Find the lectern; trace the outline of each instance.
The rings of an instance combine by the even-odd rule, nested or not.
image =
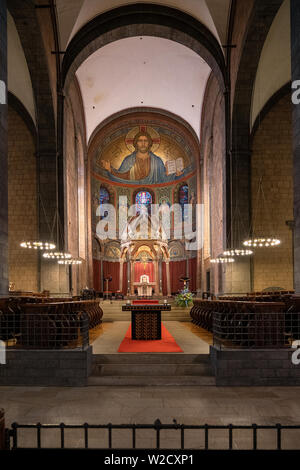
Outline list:
[[[161,340],[161,311],[171,311],[171,304],[166,304],[152,303],[143,303],[143,301],[135,301],[135,304],[127,304],[122,306],[122,311],[131,311],[131,322],[132,340]]]

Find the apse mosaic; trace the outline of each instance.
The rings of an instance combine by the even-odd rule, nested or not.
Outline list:
[[[195,168],[194,161],[191,150],[182,137],[166,128],[150,126],[136,126],[132,128],[119,129],[103,140],[99,146],[96,153],[96,158],[94,162],[94,172],[112,182],[130,184],[143,184],[147,185],[167,183],[172,183],[191,174]]]

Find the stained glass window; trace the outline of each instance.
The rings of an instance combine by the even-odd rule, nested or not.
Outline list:
[[[106,188],[101,186],[100,189],[100,204],[105,204],[109,203],[109,193]]]
[[[136,208],[138,213],[139,211],[140,213],[140,207],[142,206],[146,206],[149,214],[151,210],[152,198],[151,194],[147,191],[141,191],[136,194],[135,202],[137,206]]]
[[[108,204],[109,202],[110,196],[108,190],[104,187],[101,186],[100,188],[100,192],[99,199],[100,205],[104,204]],[[108,211],[105,211],[103,216],[100,216],[100,220],[104,219],[108,214]]]
[[[184,184],[186,185],[182,185],[179,190],[179,203],[182,209],[182,220],[184,220],[186,215],[185,212],[184,207],[187,203],[188,205],[188,185]]]

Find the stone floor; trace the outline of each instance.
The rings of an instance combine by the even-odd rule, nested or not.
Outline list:
[[[157,417],[164,423],[171,423],[175,418],[178,423],[193,424],[277,424],[300,424],[300,387],[245,388],[201,387],[146,387],[90,387],[82,388],[0,387],[0,406],[5,409],[7,426],[14,421],[21,423],[52,423],[81,424],[85,422],[96,424],[153,423]],[[300,430],[298,431],[283,431],[283,449],[300,448]],[[259,448],[270,449],[276,445],[276,431],[258,431]],[[234,448],[251,448],[251,431],[234,431]],[[203,431],[186,431],[186,447],[202,448],[204,444]],[[218,430],[210,434],[210,448],[225,448],[228,443],[226,431]],[[138,431],[137,446],[143,448],[155,446],[154,430]],[[107,431],[92,430],[90,443],[91,447],[107,447]],[[162,432],[162,447],[179,447],[179,431]],[[42,431],[42,446],[59,446],[59,436],[56,431]],[[126,431],[113,431],[113,446],[130,447],[130,439]],[[82,433],[77,430],[67,432],[66,446],[82,446]],[[29,446],[36,442],[34,431],[20,431],[19,445]]]
[[[152,424],[158,417],[163,423],[170,424],[175,418],[178,423],[224,425],[231,424],[250,425],[254,423],[261,425],[277,424],[300,425],[300,387],[226,387],[204,386],[166,387],[98,386],[78,388],[65,387],[15,387],[1,386],[0,391],[0,407],[5,409],[6,425],[10,426],[13,421],[22,424],[36,423],[55,424],[63,422],[67,424],[106,424],[110,422],[114,424],[136,423],[141,424]],[[208,353],[210,338],[191,324],[179,322],[168,322],[167,327],[185,353]],[[100,332],[95,336],[93,344],[95,353],[115,353],[130,323],[122,322],[104,324]],[[209,447],[223,449],[228,447],[228,431],[216,430],[209,433]],[[251,449],[251,430],[240,430],[233,433],[233,446],[237,449]],[[276,445],[276,432],[272,430],[258,431],[258,448],[274,449]],[[144,448],[155,447],[155,434],[153,430],[142,430],[137,432],[137,447]],[[283,449],[300,449],[300,431],[283,431]],[[186,431],[186,448],[204,448],[204,431]],[[107,447],[107,430],[94,430],[89,433],[89,447]],[[162,431],[161,440],[161,447],[176,448],[180,445],[179,431]],[[113,447],[131,447],[130,434],[127,430],[113,431]],[[83,447],[82,431],[69,429],[66,433],[66,447]],[[54,430],[42,430],[42,446],[55,447],[59,446],[59,433]],[[31,430],[20,430],[19,435],[19,445],[26,447],[34,446],[36,442],[36,433]]]
[[[180,322],[176,321],[165,321],[164,324],[167,329],[172,335],[185,354],[209,354],[209,345],[205,337],[205,340],[200,337],[199,336],[191,323]],[[102,354],[117,353],[119,347],[130,325],[130,321],[117,321],[109,323],[102,323],[102,330],[97,338],[92,343],[94,354]]]

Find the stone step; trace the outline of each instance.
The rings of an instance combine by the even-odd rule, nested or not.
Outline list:
[[[93,365],[100,364],[210,364],[210,359],[209,354],[193,354],[171,353],[113,353],[109,354],[93,354]]]
[[[144,376],[90,376],[88,379],[88,385],[91,386],[215,386],[216,384],[215,377],[211,376],[159,376],[148,375]]]
[[[162,376],[166,377],[173,376],[213,376],[211,368],[208,364],[167,364],[169,363],[161,364],[126,364],[94,364],[92,376],[126,376],[128,377],[137,376],[141,377],[149,375],[154,376]]]
[[[105,317],[101,320],[104,322],[112,322],[121,321],[119,322],[125,321],[130,322],[131,320],[130,318],[126,318],[119,316],[115,316],[113,317]],[[168,321],[187,322],[191,320],[184,317],[169,317],[171,318],[161,320],[164,322]]]
[[[162,321],[172,321],[168,319],[174,318],[176,319],[180,318],[183,318],[187,320],[187,321],[191,321],[191,318],[189,314],[185,314],[181,312],[171,312],[169,313],[165,313],[161,315]],[[119,312],[104,312],[103,317],[103,319],[108,319],[108,318],[116,320],[114,319],[118,318],[131,320],[131,313],[129,312],[123,312],[125,313]]]

